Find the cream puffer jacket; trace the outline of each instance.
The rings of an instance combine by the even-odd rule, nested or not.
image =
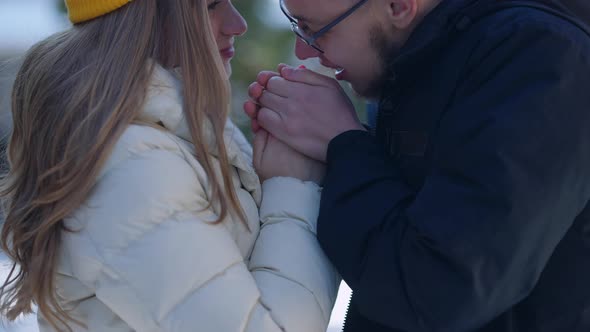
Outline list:
[[[183,117],[179,81],[173,73],[157,66],[141,120],[165,126],[165,130],[139,125],[131,125],[117,143],[88,200],[65,223],[76,232],[62,234],[63,243],[56,282],[57,293],[64,308],[70,311],[72,317],[84,323],[86,328],[71,324],[73,331],[199,331],[208,332],[325,331],[337,293],[339,277],[321,250],[315,235],[321,188],[314,184],[290,178],[271,178],[261,186],[252,166],[252,149],[242,134],[230,121],[226,127],[225,138],[232,167],[232,181],[248,220],[249,232],[244,223],[230,217],[218,224],[211,223],[217,215],[215,206],[208,208],[211,195],[210,183],[203,169],[192,154],[189,131]],[[40,314],[38,318],[41,331],[54,331]],[[216,151],[214,140],[210,138],[208,143]]]

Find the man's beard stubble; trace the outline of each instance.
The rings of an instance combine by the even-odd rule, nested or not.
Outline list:
[[[375,26],[370,31],[371,38],[370,39],[370,45],[377,55],[377,59],[379,64],[379,69],[378,76],[367,84],[365,89],[357,92],[361,97],[372,100],[377,100],[381,97],[385,83],[388,79],[389,73],[387,69],[390,63],[398,53],[399,49],[387,34],[382,26]]]

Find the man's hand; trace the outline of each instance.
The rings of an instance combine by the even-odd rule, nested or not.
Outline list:
[[[259,129],[256,134],[253,142],[254,148],[254,166],[262,182],[263,181],[270,178],[280,176],[297,178],[303,181],[313,181],[319,185],[322,183],[325,172],[325,165],[302,154],[294,150],[271,135],[265,129]]]
[[[253,120],[253,130],[265,129],[273,136],[286,143],[298,151],[316,160],[325,161],[329,142],[335,137],[344,132],[351,130],[365,130],[358,118],[352,104],[336,80],[303,68],[295,68],[283,65],[279,69],[281,76],[271,72],[263,72],[258,76],[257,81],[250,86],[249,93],[252,100],[243,105],[246,112]]]

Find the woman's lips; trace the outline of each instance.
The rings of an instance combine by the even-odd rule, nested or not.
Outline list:
[[[234,47],[228,47],[228,48],[221,50],[220,49],[220,53],[224,58],[229,59],[233,58],[235,54],[235,50]]]

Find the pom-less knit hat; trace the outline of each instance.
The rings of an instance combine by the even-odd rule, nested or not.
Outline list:
[[[98,17],[114,11],[132,1],[133,0],[65,0],[70,20],[73,24],[84,22]]]

